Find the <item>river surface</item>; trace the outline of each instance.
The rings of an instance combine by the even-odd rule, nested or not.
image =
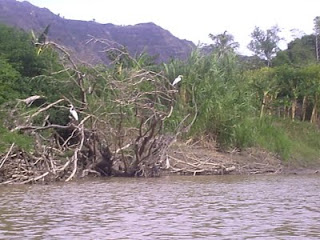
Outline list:
[[[180,239],[320,239],[320,175],[260,175],[257,176],[174,176],[151,179],[109,178],[48,185],[0,186],[0,239]]]

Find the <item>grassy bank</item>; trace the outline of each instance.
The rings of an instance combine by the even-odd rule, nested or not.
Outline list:
[[[320,132],[318,127],[312,124],[305,122],[277,119],[264,119],[259,122],[258,126],[256,146],[257,145],[271,152],[277,153],[286,165],[300,167],[310,167],[320,165]]]

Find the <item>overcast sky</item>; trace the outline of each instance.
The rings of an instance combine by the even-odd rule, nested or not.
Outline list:
[[[316,16],[320,16],[320,0],[263,0],[190,0],[91,0],[27,0],[34,5],[47,8],[54,13],[69,19],[86,20],[95,20],[100,23],[111,23],[119,25],[133,25],[138,23],[153,22],[158,25],[167,30],[177,37],[193,41],[195,44],[202,43],[210,43],[209,33],[216,34],[222,33],[226,30],[234,36],[235,40],[240,43],[240,53],[249,54],[247,46],[251,39],[250,35],[256,25],[264,30],[268,29],[277,24],[282,30],[281,35],[288,41],[292,40],[292,36],[291,29],[297,29],[296,36],[300,32],[307,34],[311,34],[313,30],[313,20]],[[283,48],[287,47],[284,41],[281,46]]]

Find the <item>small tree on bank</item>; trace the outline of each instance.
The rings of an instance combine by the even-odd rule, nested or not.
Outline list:
[[[239,43],[234,41],[234,39],[233,35],[229,34],[228,35],[226,30],[224,33],[216,35],[210,34],[209,35],[210,38],[214,43],[210,45],[214,51],[218,53],[219,56],[223,56],[228,54],[229,53],[234,53],[234,52],[238,47],[239,49]]]
[[[274,26],[270,28],[272,29],[268,29],[265,31],[261,30],[259,27],[255,27],[254,31],[251,34],[252,39],[248,46],[248,49],[253,52],[258,56],[263,59],[267,60],[268,67],[269,66],[271,66],[271,60],[280,49],[279,49],[278,45],[279,43],[282,39],[278,35],[281,31],[278,26]]]

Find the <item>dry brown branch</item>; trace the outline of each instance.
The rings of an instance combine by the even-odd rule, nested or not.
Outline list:
[[[0,169],[1,169],[5,162],[8,158],[12,151],[15,144],[16,143],[12,143],[6,155],[1,159],[0,164]]]
[[[137,176],[150,177],[159,175],[159,165],[163,160],[170,145],[175,139],[175,137],[162,135],[163,121],[172,115],[174,108],[174,95],[178,91],[170,89],[169,81],[162,74],[138,68],[140,70],[122,69],[122,73],[117,73],[108,75],[95,69],[87,75],[81,72],[66,49],[52,42],[44,44],[57,49],[63,58],[65,69],[52,74],[68,73],[67,81],[71,82],[77,89],[77,97],[71,94],[41,108],[34,112],[34,108],[20,116],[19,120],[10,128],[22,134],[31,134],[35,139],[35,147],[33,155],[23,151],[13,149],[1,163],[4,176],[0,181],[7,183],[32,183],[41,180],[45,182],[52,181],[69,181],[82,175],[91,174],[106,176]],[[63,101],[76,104],[81,116],[87,116],[79,123],[73,120],[69,121],[65,126],[53,123],[48,114],[40,114],[58,105]],[[125,56],[138,64],[127,52],[115,48],[119,46],[108,41],[108,46],[102,51],[116,51],[116,61]],[[98,82],[97,78],[100,82],[90,92],[90,105],[87,101],[87,86],[92,86]],[[100,42],[102,40],[92,39],[87,43]],[[95,81],[92,85],[88,81],[89,77]],[[4,166],[4,162],[7,157],[11,159]],[[17,108],[15,114],[21,109]]]
[[[119,152],[124,150],[132,146],[132,143],[128,143],[128,144],[120,148],[115,151],[116,154],[119,153]]]
[[[60,168],[55,170],[58,172],[63,172],[69,165],[71,161],[69,158],[68,161]]]
[[[21,184],[25,184],[31,182],[35,182],[41,179],[42,179],[49,174],[49,172],[45,172],[45,173],[37,177],[31,178],[25,181],[19,183]]]
[[[32,105],[33,102],[39,99],[44,98],[45,98],[44,96],[34,95],[35,96],[31,96],[27,98],[23,99],[19,99],[19,101],[23,102],[27,105],[29,106]]]
[[[15,180],[13,179],[8,180],[3,182],[0,182],[0,185],[5,185],[13,183]]]
[[[212,153],[201,148],[199,150],[197,146],[192,146],[192,147],[181,144],[179,144],[179,148],[174,147],[174,151],[171,150],[167,157],[170,159],[170,166],[168,170],[175,173],[187,174],[198,175],[196,174],[217,175],[228,174],[236,170],[235,163],[229,159],[224,159],[216,153],[213,157]],[[185,150],[187,146],[188,151]]]
[[[69,126],[65,126],[54,124],[49,124],[51,125],[43,126],[18,126],[11,130],[12,132],[17,131],[21,131],[19,130],[23,131],[30,130],[37,131],[41,131],[52,128],[57,129],[67,129],[71,127]]]
[[[69,52],[66,48],[54,42],[49,41],[45,43],[45,47],[51,47],[61,54],[63,55],[63,56],[66,60],[66,65],[68,65],[64,68],[69,70],[70,71],[65,71],[70,74],[71,80],[75,82],[80,91],[81,95],[79,102],[81,103],[82,108],[85,108],[87,104],[87,100],[86,91],[85,91],[83,79],[85,75],[81,72]],[[71,73],[75,74],[73,77]]]
[[[75,127],[70,135],[64,142],[61,146],[61,147],[65,147],[69,142],[75,135],[78,131],[79,130],[78,126],[76,129]]]
[[[81,134],[81,138],[80,142],[79,147],[75,150],[71,160],[72,161],[74,162],[74,166],[73,170],[71,174],[66,180],[66,182],[71,180],[74,176],[77,171],[77,167],[79,156],[79,154],[83,147],[85,139],[84,129],[84,125],[85,121],[86,121],[91,117],[89,116],[88,116],[82,120],[79,125],[79,130]]]
[[[35,113],[30,116],[30,118],[33,118],[43,112],[54,106],[63,101],[64,101],[64,99],[60,99],[58,100],[53,103],[52,103],[45,107],[40,109]]]

